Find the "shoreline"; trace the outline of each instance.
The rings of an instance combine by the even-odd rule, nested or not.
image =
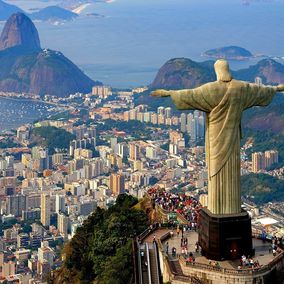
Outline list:
[[[35,103],[39,103],[46,104],[59,107],[68,107],[68,105],[56,104],[58,103],[44,101],[42,100],[31,98],[20,97],[14,96],[6,96],[0,93],[0,99],[3,98],[10,100],[19,101],[28,101],[26,102],[30,101]]]
[[[91,3],[85,3],[87,4],[83,4],[74,9],[72,9],[72,12],[77,14],[80,15],[87,7],[91,5]]]
[[[54,103],[44,101],[36,99],[30,98],[21,97],[13,96],[6,96],[2,94],[0,94],[0,98],[4,98],[8,100],[21,101],[28,101],[26,102],[31,101],[37,103],[42,103],[47,104],[54,105]]]
[[[43,101],[31,98],[18,97],[6,96],[2,94],[0,94],[0,102],[2,98],[3,99],[9,101],[14,101],[16,106],[17,103],[22,103],[27,102],[27,104],[32,104],[32,103],[36,104],[40,104],[45,105],[42,107],[47,108],[57,107],[59,108],[55,111],[51,113],[47,111],[46,110],[44,116],[40,116],[33,118],[31,119],[33,120],[27,119],[30,121],[21,121],[14,121],[6,122],[8,121],[3,122],[0,119],[0,135],[2,135],[12,131],[16,131],[18,127],[28,123],[33,124],[37,121],[40,120],[46,120],[52,114],[56,114],[63,113],[68,110],[68,106],[59,105],[55,105],[55,103]],[[26,117],[25,115],[24,118]]]

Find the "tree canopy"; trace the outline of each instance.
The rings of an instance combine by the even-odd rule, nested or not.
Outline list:
[[[32,134],[36,136],[40,136],[44,140],[43,142],[44,146],[48,147],[51,153],[52,151],[53,153],[56,148],[61,149],[66,149],[69,147],[70,141],[71,141],[76,138],[75,137],[74,135],[70,133],[63,129],[51,126],[42,126],[44,127],[40,127],[34,128]]]
[[[107,210],[99,208],[87,219],[81,227],[77,229],[76,233],[72,239],[65,247],[63,251],[65,258],[64,265],[57,271],[56,278],[54,283],[94,283],[107,283],[124,284],[131,283],[133,279],[132,276],[133,265],[132,260],[132,238],[145,230],[147,223],[147,215],[142,211],[132,207],[137,203],[137,199],[125,194],[118,196],[115,204]]]
[[[284,180],[279,179],[275,177],[265,174],[258,174],[250,173],[252,174],[241,176],[241,184],[242,194],[250,197],[256,204],[260,205],[268,202],[279,201],[284,201],[284,194],[283,190],[284,186]]]

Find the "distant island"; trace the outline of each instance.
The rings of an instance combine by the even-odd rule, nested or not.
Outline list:
[[[93,3],[100,2],[110,3],[113,1],[109,0],[64,0],[56,5],[48,6],[42,9],[35,9],[37,8],[30,9],[31,13],[27,13],[18,7],[14,5],[9,4],[4,1],[0,0],[0,21],[6,21],[12,14],[17,13],[24,13],[33,20],[50,22],[54,24],[63,23],[69,21],[75,20],[87,7]],[[87,13],[86,16],[103,17],[105,16],[95,13]]]
[[[93,3],[99,2],[103,2],[110,3],[114,1],[109,0],[79,0],[81,1],[75,0],[62,0],[62,1],[59,5],[60,7],[64,7],[63,8],[79,14],[89,5]]]
[[[31,14],[30,17],[32,20],[49,21],[61,21],[61,20],[65,21],[69,21],[74,19],[79,16],[78,15],[78,14],[62,8],[58,6],[51,6],[47,7]]]
[[[58,21],[69,21],[74,19],[79,16],[76,12],[73,12],[58,6],[49,6],[38,11],[28,14],[22,10],[18,7],[14,5],[9,4],[1,0],[0,1],[0,20],[3,21],[8,19],[12,14],[17,13],[23,13],[29,16],[32,20],[47,21],[51,22]]]
[[[254,56],[253,55],[251,52],[244,48],[236,46],[226,46],[228,47],[224,47],[212,49],[206,51],[201,55],[203,56],[211,58],[219,59],[222,58],[230,60],[245,60],[250,58]]]

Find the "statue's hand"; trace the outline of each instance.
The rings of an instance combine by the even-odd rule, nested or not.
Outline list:
[[[280,85],[276,86],[276,91],[280,92],[284,92],[284,84],[278,84]]]
[[[170,91],[165,90],[161,89],[160,90],[156,90],[152,92],[151,91],[151,96],[160,97],[166,97],[170,96]]]

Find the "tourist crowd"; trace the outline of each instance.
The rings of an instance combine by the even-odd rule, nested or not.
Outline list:
[[[180,193],[176,194],[155,188],[148,189],[148,193],[157,205],[158,205],[163,209],[170,212],[174,212],[179,214],[185,218],[188,222],[186,229],[195,230],[198,224],[199,212],[201,208],[201,204],[194,197],[185,195],[184,193]]]

